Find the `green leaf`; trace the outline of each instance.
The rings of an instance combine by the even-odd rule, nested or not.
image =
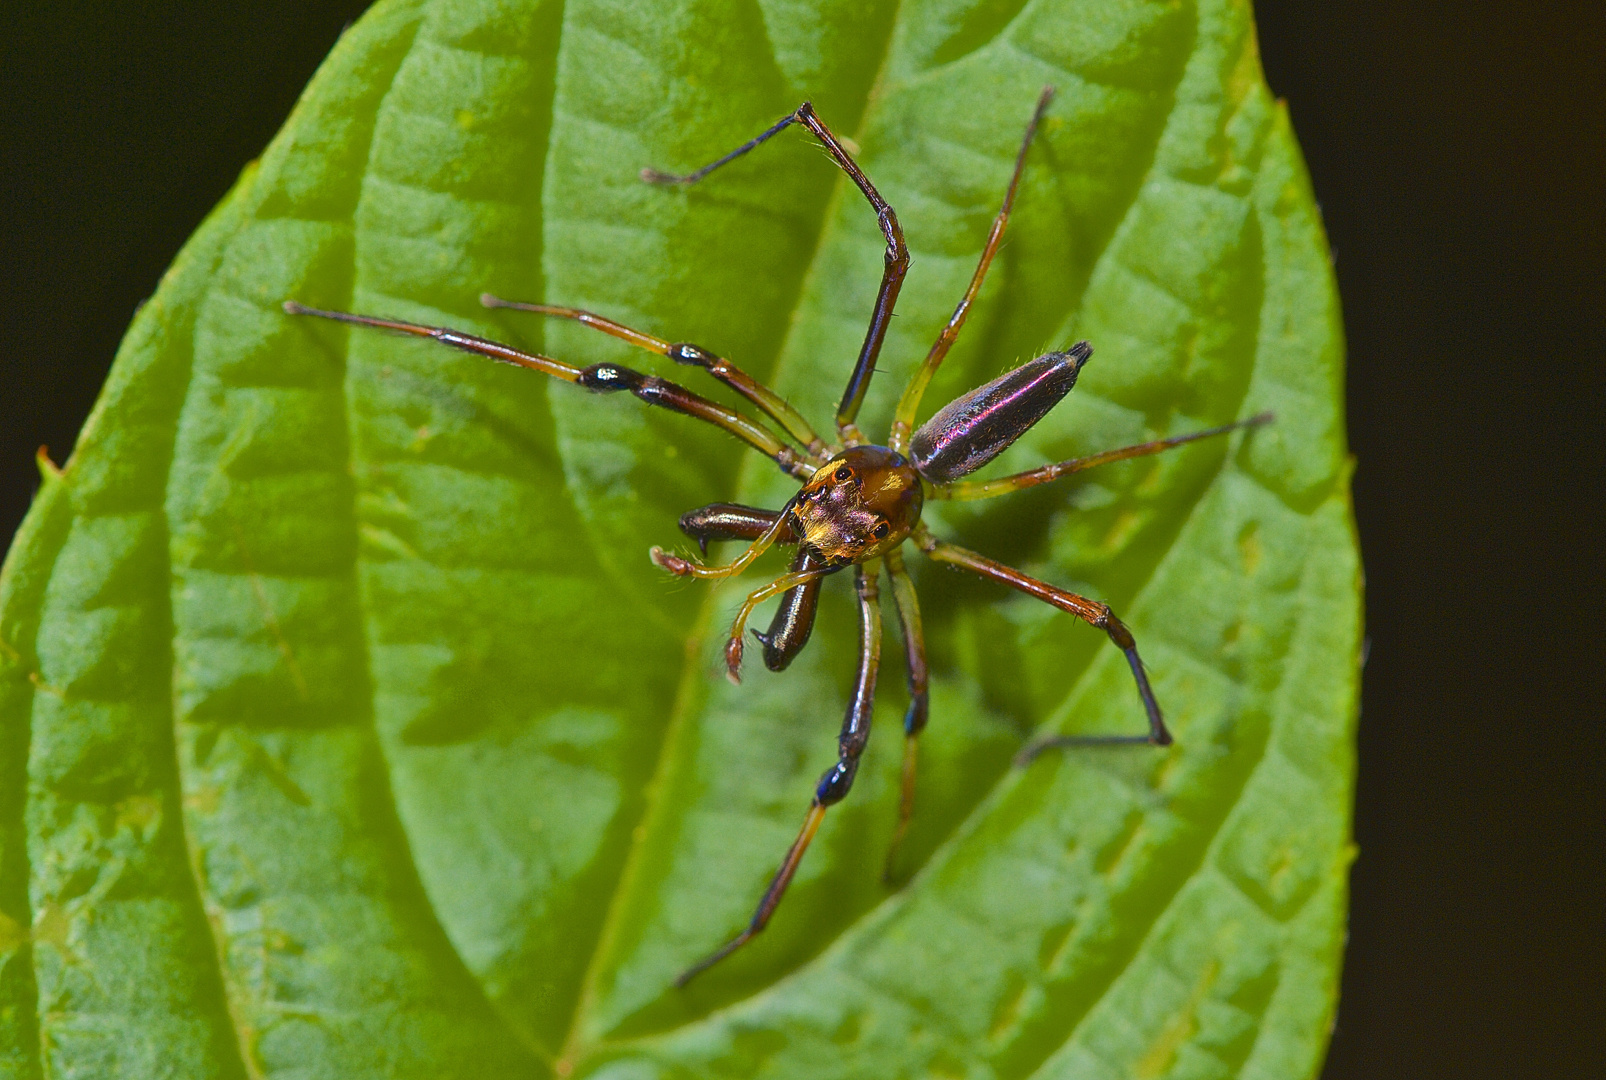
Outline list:
[[[0,1077],[1059,1077],[1302,1077],[1317,1071],[1333,1011],[1344,918],[1359,630],[1358,565],[1349,507],[1338,309],[1320,225],[1285,112],[1264,87],[1246,3],[1120,0],[759,0],[759,4],[385,0],[343,38],[279,137],[193,239],[134,323],[72,462],[46,480],[0,576]],[[1016,770],[1010,757],[1030,731],[1139,732],[1144,721],[1123,662],[1100,634],[1041,604],[915,560],[936,682],[917,809],[897,888],[879,883],[897,802],[902,651],[889,633],[874,740],[851,799],[833,810],[768,932],[682,992],[671,978],[743,925],[833,755],[857,634],[844,580],[829,582],[815,641],[784,676],[753,669],[739,689],[717,677],[719,637],[742,589],[675,585],[647,563],[686,508],[727,498],[778,504],[790,482],[716,430],[415,340],[284,316],[283,299],[457,326],[580,362],[653,360],[581,327],[481,309],[480,292],[576,304],[731,357],[825,424],[864,332],[883,249],[868,206],[807,141],[791,132],[693,189],[648,188],[638,170],[701,165],[811,97],[901,215],[915,259],[863,418],[874,433],[968,280],[1039,88],[1059,91],[1031,157],[1007,243],[926,410],[1038,352],[1088,337],[1098,350],[1075,392],[988,474],[1275,410],[1277,424],[993,501],[929,509],[936,531],[1112,604],[1135,630],[1178,744],[1056,753]]]

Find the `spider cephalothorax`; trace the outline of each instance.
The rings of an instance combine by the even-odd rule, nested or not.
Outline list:
[[[781,397],[711,351],[689,343],[672,343],[580,309],[481,298],[485,304],[575,320],[684,365],[701,368],[763,412],[778,431],[658,376],[607,363],[584,368],[449,329],[285,304],[286,311],[432,337],[448,345],[537,371],[600,393],[629,392],[644,402],[713,423],[757,449],[803,485],[780,511],[721,502],[686,512],[679,525],[706,553],[709,540],[747,540],[748,548],[728,565],[709,567],[654,547],[652,561],[674,574],[720,580],[742,571],[775,544],[797,546],[789,571],[749,594],[732,623],[724,651],[729,677],[739,681],[746,624],[756,603],[781,598],[768,632],[756,632],[768,669],[782,671],[808,642],[824,577],[853,566],[861,629],[859,666],[838,740],[838,760],[821,777],[802,828],[745,930],[681,975],[681,983],[730,954],[766,926],[828,808],[849,794],[868,738],[881,651],[880,579],[884,570],[904,637],[909,697],[900,817],[892,848],[902,836],[912,808],[918,739],[928,717],[928,677],[918,603],[901,554],[905,539],[932,559],[1020,590],[1102,629],[1127,658],[1149,722],[1144,735],[1049,736],[1034,743],[1025,756],[1051,745],[1171,743],[1131,634],[1106,605],[1036,579],[932,535],[919,520],[925,499],[966,500],[1004,494],[1111,461],[1152,454],[1179,444],[1267,421],[1269,415],[982,481],[962,479],[992,460],[1067,395],[1092,352],[1086,341],[1036,358],[950,403],[917,430],[914,423],[923,392],[961,329],[1001,240],[1033,135],[1053,94],[1045,88],[1017,154],[1013,177],[968,289],[898,403],[885,445],[870,445],[856,423],[910,258],[897,217],[841,143],[806,102],[749,143],[695,172],[680,177],[644,169],[643,180],[688,185],[796,123],[807,127],[870,203],[887,243],[883,275],[866,337],[837,410],[835,440],[828,442]]]
[[[790,527],[801,543],[830,567],[849,566],[880,555],[901,543],[918,522],[924,495],[919,474],[904,456],[884,447],[866,445],[853,447],[832,458],[807,481],[788,509]]]

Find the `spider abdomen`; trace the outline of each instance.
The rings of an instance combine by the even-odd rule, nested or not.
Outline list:
[[[950,402],[915,432],[910,442],[910,456],[918,473],[933,483],[949,483],[977,470],[995,458],[1057,405],[1072,389],[1081,368],[1091,356],[1091,346],[1083,340],[1065,351],[1045,354]]]

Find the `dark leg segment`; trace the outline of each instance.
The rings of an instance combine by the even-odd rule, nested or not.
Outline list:
[[[863,441],[854,423],[869,386],[910,260],[908,248],[897,216],[845,149],[806,103],[798,110],[802,119],[825,145],[835,161],[853,180],[877,214],[877,221],[886,239],[883,273],[864,342],[839,404],[836,419],[839,436],[848,441]]]
[[[745,154],[794,123],[807,127],[821,142],[834,161],[851,178],[877,214],[878,223],[887,241],[882,278],[864,343],[840,403],[836,418],[839,435],[851,444],[864,441],[854,424],[871,379],[909,262],[909,253],[897,216],[836,136],[816,115],[810,102],[804,102],[799,108],[741,147],[688,175],[675,175],[644,168],[641,179],[654,183],[687,185],[698,181],[717,168]]]
[[[763,659],[766,667],[773,672],[785,670],[810,640],[824,577],[816,577],[783,594],[767,633],[753,629],[753,635],[763,644]],[[810,572],[825,569],[825,561],[808,548],[800,548],[791,565],[792,572]]]
[[[958,567],[1014,588],[1063,610],[1106,632],[1110,639],[1124,654],[1132,672],[1147,715],[1149,730],[1148,735],[1069,736],[1053,737],[1031,745],[1025,753],[1026,760],[1048,746],[1119,744],[1143,743],[1161,746],[1171,745],[1172,738],[1166,727],[1130,632],[1106,605],[1045,583],[970,550],[937,540],[921,525],[912,537],[921,550],[934,560]]]
[[[839,761],[820,778],[815,795],[816,801],[825,806],[833,805],[847,795],[853,783],[862,753],[869,739],[875,690],[879,667],[882,630],[878,583],[880,560],[856,566],[856,589],[860,613],[861,633],[859,666],[839,737]]]
[[[769,670],[778,672],[785,669],[805,646],[811,635],[823,577],[814,577],[784,594],[767,632],[751,631],[763,645],[764,663]],[[698,541],[704,554],[710,539],[757,539],[772,527],[781,512],[730,504],[713,504],[683,514],[679,523],[682,530]],[[809,549],[800,549],[793,560],[790,571],[809,573],[825,569],[826,563]],[[776,543],[797,542],[789,527],[776,536]]]
[[[734,150],[689,174],[680,175],[667,173],[648,167],[643,168],[639,175],[644,182],[665,185],[691,185],[722,166],[743,156],[799,120],[797,114],[793,113],[782,118],[765,131]]]
[[[780,440],[773,432],[744,416],[704,398],[675,383],[614,364],[598,364],[582,368],[454,330],[401,321],[312,308],[287,300],[282,307],[288,314],[317,316],[325,319],[428,337],[459,349],[547,374],[596,392],[615,392],[627,390],[643,402],[706,421],[723,429],[771,458],[786,472],[805,479],[815,471],[811,461]]]
[[[894,600],[905,645],[909,702],[904,721],[905,737],[899,817],[883,866],[883,881],[892,882],[897,853],[908,827],[912,813],[920,733],[927,724],[929,713],[928,673],[920,612],[915,589],[902,560],[901,549],[894,549],[885,556]]]
[[[715,503],[689,511],[681,516],[678,523],[681,530],[699,543],[702,552],[706,557],[708,541],[713,540],[755,540],[764,535],[774,524],[782,512],[736,504]],[[777,543],[795,542],[795,537],[789,528],[775,538]]]
[[[782,398],[728,361],[699,346],[688,343],[671,343],[593,313],[575,308],[505,300],[488,293],[479,297],[485,307],[512,309],[574,320],[638,347],[669,358],[678,363],[702,368],[746,398],[776,422],[813,455],[821,456],[825,445],[805,419]]]
[[[745,647],[743,639],[748,618],[756,605],[774,596],[786,593],[796,588],[816,581],[839,568],[791,571],[769,584],[750,593],[734,618],[725,649],[727,676],[733,684],[740,684],[740,669]],[[654,549],[654,559],[658,561],[658,549]]]
[[[1055,93],[1054,87],[1044,87],[1018,150],[1013,174],[1001,207],[994,220],[973,278],[955,310],[901,397],[889,437],[889,446],[901,453],[908,453],[909,440],[923,393],[954,342],[983,283],[1001,242],[1024,168],[1027,153],[1043,116]]]
[[[843,799],[851,788],[863,750],[868,741],[880,650],[881,624],[877,583],[879,564],[875,561],[856,567],[856,581],[861,621],[860,663],[839,739],[839,760],[820,779],[803,826],[763,896],[747,927],[721,948],[681,973],[675,981],[680,987],[742,946],[764,929],[784,895],[829,806]]]
[[[935,485],[931,494],[936,498],[954,500],[973,500],[993,497],[1051,481],[1070,474],[1112,462],[1156,454],[1168,449],[1198,440],[1226,434],[1238,429],[1262,426],[1274,421],[1274,415],[1268,412],[1240,421],[1183,435],[1103,452],[1085,457],[1052,464],[1024,472],[990,480]]]
[[[645,403],[700,418],[723,428],[773,459],[785,471],[799,478],[806,478],[814,473],[814,466],[802,455],[782,442],[769,430],[744,416],[702,397],[675,383],[614,364],[604,363],[593,365],[583,370],[577,382],[588,389],[600,392],[628,391]]]

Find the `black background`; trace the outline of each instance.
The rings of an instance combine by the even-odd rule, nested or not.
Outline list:
[[[1599,3],[1260,2],[1257,8],[1268,81],[1289,102],[1334,248],[1349,342],[1349,432],[1359,464],[1354,486],[1366,569],[1370,656],[1364,679],[1351,936],[1327,1079],[1606,1076],[1606,749],[1602,736],[1602,543],[1606,234],[1606,24]],[[275,0],[247,6],[190,1],[160,5],[14,4],[0,18],[0,94],[5,152],[0,174],[0,310],[0,539],[13,533],[38,482],[31,456],[42,443],[64,461],[132,314],[193,228],[272,135],[339,32],[365,6],[352,0]]]

